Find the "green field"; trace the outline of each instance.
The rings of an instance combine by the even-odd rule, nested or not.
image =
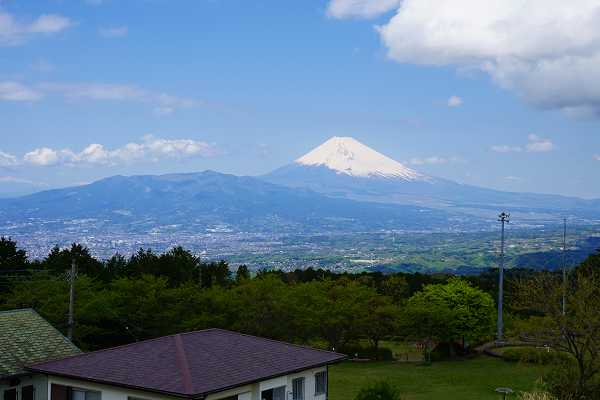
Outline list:
[[[453,361],[437,362],[430,366],[419,366],[414,363],[384,362],[346,362],[330,367],[329,378],[329,399],[334,400],[352,400],[360,388],[369,382],[380,380],[387,380],[395,384],[402,391],[402,400],[496,400],[502,398],[493,391],[498,387],[511,387],[515,392],[535,389],[536,382],[543,372],[541,367],[512,363],[485,356],[463,361]]]

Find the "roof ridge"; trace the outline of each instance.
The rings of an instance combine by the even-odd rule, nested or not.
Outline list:
[[[179,335],[183,335],[193,333],[214,330],[218,328],[208,328],[208,329],[179,333],[172,334],[143,340],[111,347],[96,350],[88,352],[84,352],[70,356],[59,359],[61,360],[79,357],[83,357],[88,355],[100,353],[115,350],[137,345],[139,344],[151,342],[160,340],[165,339]],[[38,364],[43,364],[43,362]]]
[[[182,376],[182,380],[184,387],[185,391],[189,393],[189,394],[193,394],[193,389],[192,380],[186,353],[181,337],[178,333],[174,338],[176,350],[176,361],[180,369]]]
[[[318,349],[313,347],[300,345],[273,339],[261,337],[254,335],[242,333],[220,328],[206,328],[192,331],[167,335],[126,344],[88,352],[84,352],[55,360],[47,361],[48,362],[56,361],[80,357],[84,357],[88,355],[111,351],[133,346],[140,344],[161,340],[177,336],[183,336],[202,332],[217,331],[224,332],[229,334],[238,335],[254,338],[260,340],[268,341],[298,348],[321,352],[331,354],[338,355],[342,354],[334,351]],[[34,364],[44,364],[44,362]]]

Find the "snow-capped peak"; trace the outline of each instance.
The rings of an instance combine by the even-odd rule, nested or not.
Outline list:
[[[363,144],[351,137],[333,137],[295,161],[298,164],[310,166],[324,166],[339,173],[357,177],[376,177],[393,178],[413,181],[418,180],[427,180],[425,176],[380,153]]]

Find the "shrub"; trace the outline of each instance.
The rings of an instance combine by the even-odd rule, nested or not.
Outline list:
[[[386,381],[380,381],[369,384],[361,389],[355,398],[355,400],[401,400],[400,394],[397,388],[393,385]]]
[[[502,356],[506,361],[520,362],[543,365],[555,364],[560,361],[570,359],[569,355],[565,353],[547,349],[528,347],[518,347],[514,348],[508,348],[503,351]]]
[[[460,344],[453,342],[441,342],[434,348],[431,354],[431,359],[434,361],[439,361],[452,358],[456,356],[461,356],[467,354],[464,348]]]
[[[544,389],[560,400],[585,399],[586,400],[600,400],[600,378],[596,373],[596,376],[588,381],[586,385],[580,390],[577,383],[579,375],[576,362],[574,358],[563,359],[554,364],[550,371],[544,375]]]
[[[524,392],[519,394],[518,399],[521,400],[557,400],[557,398],[547,392]]]
[[[350,357],[354,357],[373,360],[388,361],[393,361],[394,359],[393,353],[391,349],[384,347],[380,347],[376,350],[372,347],[357,345],[346,345],[339,349],[338,351],[349,356]]]

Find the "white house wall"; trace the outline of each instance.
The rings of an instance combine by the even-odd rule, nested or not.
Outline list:
[[[237,395],[239,400],[261,400],[260,395],[261,391],[282,386],[286,387],[287,400],[291,400],[292,386],[292,382],[294,378],[304,377],[305,381],[305,395],[304,400],[326,400],[326,394],[315,396],[315,373],[327,370],[323,367],[308,370],[243,386],[217,393],[208,395],[206,400],[217,400]],[[44,376],[45,397],[36,397],[35,400],[50,400],[51,385],[55,384],[77,388],[101,392],[101,400],[128,400],[128,397],[133,397],[144,400],[182,400],[174,396],[167,396],[139,390],[134,390],[108,385],[94,383],[85,381],[49,376],[46,385]]]
[[[48,378],[47,393],[48,399],[50,399],[51,387],[52,384],[56,384],[75,388],[84,389],[101,392],[101,400],[128,400],[128,397],[134,397],[138,399],[149,400],[171,400],[178,399],[177,397],[167,396],[139,390],[132,390],[116,386],[100,384],[85,381],[49,376]]]
[[[21,400],[21,388],[25,386],[34,385],[34,400],[47,400],[47,380],[45,376],[41,375],[26,375],[17,378],[15,378],[19,380],[19,384],[16,386],[9,386],[8,382],[4,381],[0,382],[0,399],[3,395],[5,389],[17,388],[17,400]]]

